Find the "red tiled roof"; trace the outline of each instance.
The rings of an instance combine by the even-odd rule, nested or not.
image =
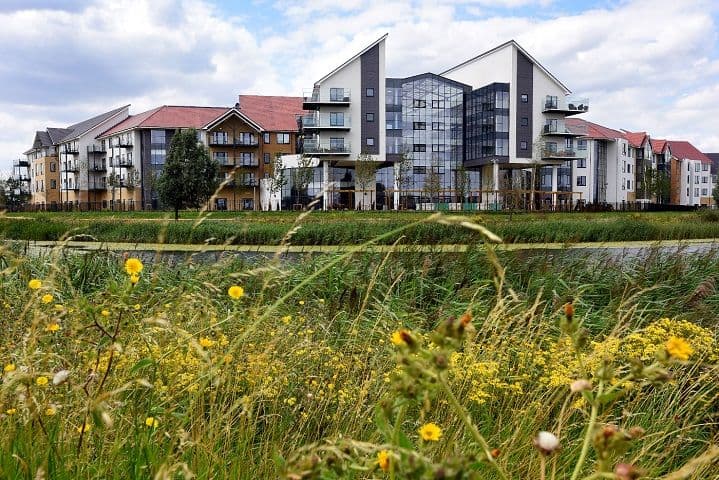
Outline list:
[[[659,154],[663,153],[665,149],[667,144],[667,140],[653,139],[652,142],[652,147],[653,153],[658,154]]]
[[[689,142],[687,141],[680,141],[666,140],[671,150],[672,155],[677,158],[682,159],[700,160],[703,163],[711,164],[712,162],[705,154],[700,151]]]
[[[303,101],[302,97],[269,96],[253,95],[239,95],[239,110],[267,131],[290,131],[294,132],[298,131],[297,116],[307,113],[302,107]]]
[[[212,120],[225,113],[229,109],[226,107],[208,107],[186,106],[163,106],[135,115],[131,116],[100,135],[97,137],[105,137],[121,131],[137,128],[201,128]]]
[[[573,118],[569,118],[565,120],[566,127],[571,131],[577,133],[582,133],[585,137],[597,139],[602,139],[613,140],[619,138],[626,138],[624,133],[610,128],[581,119]]]
[[[643,146],[647,138],[647,132],[631,132],[624,130],[625,137],[629,142],[632,147],[639,148]]]

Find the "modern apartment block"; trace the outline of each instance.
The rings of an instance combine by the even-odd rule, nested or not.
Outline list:
[[[699,205],[708,206],[713,204],[712,196],[713,192],[713,186],[711,172],[712,161],[689,142],[683,141],[667,140],[668,147],[671,153],[670,203],[677,205]]]

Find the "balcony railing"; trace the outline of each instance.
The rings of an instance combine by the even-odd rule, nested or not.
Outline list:
[[[79,165],[76,163],[63,163],[61,166],[61,172],[79,172]]]
[[[572,158],[577,158],[577,154],[574,150],[570,149],[563,149],[559,150],[555,149],[550,149],[544,148],[542,154],[542,158],[549,159],[559,158],[563,159]]]
[[[62,146],[62,153],[65,154],[78,154],[79,152],[78,145],[66,144]]]
[[[238,137],[234,138],[234,139],[230,137],[226,138],[220,137],[210,137],[209,144],[210,146],[219,147],[235,147],[233,146],[245,147],[246,146],[255,147],[259,145],[259,138],[255,136],[250,137]]]
[[[106,153],[106,150],[104,146],[90,145],[88,146],[87,147],[87,153],[90,154],[102,154]]]
[[[30,162],[26,159],[18,159],[13,161],[13,166],[17,168],[18,167],[29,167]]]
[[[112,141],[111,146],[113,148],[131,148],[133,147],[133,143],[131,139],[127,138],[117,138]]]
[[[301,123],[303,128],[324,129],[349,129],[351,125],[349,116],[333,117],[330,115],[324,115],[310,114],[301,116]]]
[[[133,168],[134,166],[133,161],[131,158],[121,157],[120,159],[116,160],[116,166],[126,168]]]
[[[584,97],[568,96],[564,97],[552,96],[547,96],[545,100],[544,109],[545,112],[560,112],[569,115],[577,114],[587,112],[589,109],[589,99]]]
[[[542,132],[544,135],[573,136],[580,136],[584,134],[568,129],[564,123],[565,122],[557,122],[555,123],[548,123],[543,126]]]
[[[88,185],[88,190],[95,191],[102,190],[106,190],[107,188],[107,182],[90,182]]]
[[[220,166],[232,166],[233,164],[232,158],[228,157],[214,157],[214,160],[217,161]]]
[[[341,143],[322,142],[306,141],[303,146],[304,153],[319,154],[348,154],[352,151],[349,142]]]
[[[257,157],[253,155],[253,156],[249,158],[245,157],[235,157],[235,165],[239,167],[258,167],[259,163]]]
[[[258,186],[257,178],[239,178],[237,179],[232,179],[228,180],[225,186],[232,188],[239,187],[254,187]]]
[[[89,164],[89,171],[92,172],[104,172],[108,169],[107,168],[105,163],[93,163]]]
[[[304,103],[333,104],[350,104],[350,89],[345,88],[343,89],[337,89],[333,90],[329,88],[320,89],[315,88],[313,89],[307,89],[303,91],[303,99]]]

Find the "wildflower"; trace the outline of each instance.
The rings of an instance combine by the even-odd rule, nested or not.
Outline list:
[[[139,275],[137,274],[131,274],[130,276],[130,280],[131,284],[135,285],[136,284],[139,282]]]
[[[686,361],[689,357],[694,351],[690,344],[685,340],[679,337],[671,336],[667,341],[665,346],[667,352],[670,356],[679,360]]]
[[[303,306],[305,303],[305,301],[303,300],[301,300],[298,302],[300,306]]]
[[[290,323],[292,319],[291,315],[286,315],[281,318],[281,321],[286,324],[288,324]]]
[[[324,298],[320,298],[319,301],[319,303],[323,304],[325,303],[325,299]]]
[[[41,297],[41,299],[42,303],[47,304],[51,303],[53,300],[53,295],[49,294],[46,294]]]
[[[574,314],[574,307],[572,302],[567,302],[563,307],[564,312],[566,317],[570,320],[571,320]]]
[[[13,415],[18,412],[16,408],[9,408],[11,409],[7,409],[5,413],[8,415]]]
[[[40,376],[36,378],[35,383],[39,386],[43,386],[47,385],[49,381],[47,377],[44,376]]]
[[[31,279],[28,283],[28,287],[33,290],[37,290],[41,288],[42,284],[41,280],[37,279]]]
[[[625,463],[620,463],[615,466],[614,473],[618,480],[634,480],[640,478],[644,473],[633,465]]]
[[[44,412],[46,416],[54,416],[57,412],[55,408],[53,407],[47,407]]]
[[[68,378],[70,374],[70,371],[66,370],[60,370],[53,376],[53,380],[52,381],[53,385],[59,385],[65,382]]]
[[[80,433],[87,432],[91,430],[92,429],[92,425],[89,423],[85,422],[84,424],[76,428],[77,432]]]
[[[544,431],[540,431],[534,440],[534,445],[541,453],[545,455],[549,455],[559,449],[560,445],[559,439],[555,435],[550,432]]]
[[[585,379],[579,379],[571,383],[570,388],[571,392],[574,393],[586,391],[591,390],[592,387],[591,382]]]
[[[153,417],[147,417],[145,420],[145,425],[148,427],[153,428],[157,428],[159,424],[159,420]]]
[[[228,288],[228,294],[231,298],[235,299],[239,299],[244,296],[244,291],[243,287],[236,285],[234,285]]]
[[[55,332],[61,329],[60,325],[58,323],[54,322],[46,326],[45,330],[49,332]]]
[[[135,304],[134,306],[134,310],[139,311],[141,309],[141,305],[139,304]]]
[[[61,304],[55,304],[54,307],[55,310],[58,311],[62,311],[64,308],[65,307]]]
[[[124,268],[127,274],[131,276],[134,275],[138,275],[142,271],[144,266],[140,260],[136,258],[128,258],[125,262]]]
[[[439,426],[434,423],[427,423],[422,426],[418,430],[421,438],[426,441],[438,441],[442,435],[442,432]]]
[[[396,346],[408,346],[413,341],[409,331],[405,329],[401,329],[392,333],[391,338],[391,342]]]
[[[377,462],[379,466],[383,471],[387,472],[389,469],[390,463],[390,459],[389,454],[387,450],[383,450],[377,453]]]
[[[10,373],[15,371],[16,369],[16,365],[12,363],[11,363],[4,365],[4,372],[6,373]]]
[[[215,343],[216,342],[206,337],[203,337],[199,339],[199,343],[202,347],[206,348],[210,348],[214,346]]]
[[[110,316],[110,312],[107,310],[105,309],[101,311],[101,315],[104,317],[108,317]]]

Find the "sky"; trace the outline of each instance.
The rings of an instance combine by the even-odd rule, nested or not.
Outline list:
[[[386,44],[386,74],[394,78],[428,72],[437,73],[513,38],[574,92],[590,98],[590,110],[583,118],[614,128],[649,132],[652,137],[689,140],[704,152],[719,152],[719,0],[309,0],[0,0],[0,149],[0,172],[10,173],[12,162],[31,146],[36,130],[65,126],[129,103],[131,115],[162,105],[234,106],[238,94],[301,95],[304,89],[382,35],[389,32]]]

